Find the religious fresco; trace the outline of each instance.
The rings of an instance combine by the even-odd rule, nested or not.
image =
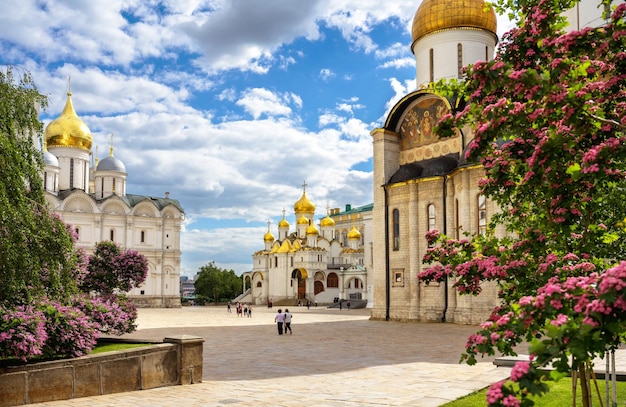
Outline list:
[[[434,129],[439,120],[450,111],[445,102],[441,99],[437,97],[429,97],[420,100],[406,111],[402,120],[400,127],[400,150],[406,150],[427,145],[439,141]]]

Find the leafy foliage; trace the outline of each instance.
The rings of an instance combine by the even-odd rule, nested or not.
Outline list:
[[[0,316],[0,359],[17,358],[25,361],[36,357],[79,356],[93,348],[100,333],[120,334],[133,331],[137,314],[135,306],[122,294],[145,281],[147,271],[147,261],[144,256],[132,251],[122,251],[115,245],[102,243],[88,264],[84,251],[74,246],[75,236],[70,226],[48,210],[40,176],[43,169],[42,155],[35,147],[34,139],[41,138],[43,129],[38,117],[38,109],[46,106],[46,98],[38,92],[30,75],[26,72],[16,79],[12,67],[0,72],[0,209]],[[85,292],[80,293],[79,286],[85,290],[99,292],[93,299]]]
[[[511,14],[519,26],[506,34],[493,62],[479,62],[467,69],[467,81],[436,85],[441,94],[457,94],[468,102],[456,116],[448,115],[438,127],[442,135],[451,134],[454,128],[472,128],[475,134],[465,157],[483,165],[485,176],[480,185],[483,193],[503,210],[491,218],[490,228],[503,224],[511,236],[500,239],[491,235],[457,242],[433,231],[426,238],[438,245],[427,252],[424,262],[438,262],[418,277],[425,281],[440,281],[451,276],[457,277],[456,286],[460,293],[478,294],[483,281],[498,281],[501,304],[468,342],[463,360],[473,365],[479,355],[500,353],[515,356],[514,347],[527,340],[532,361],[519,363],[513,370],[510,383],[496,383],[486,395],[490,406],[521,406],[534,405],[527,395],[544,393],[546,376],[538,369],[551,363],[561,373],[584,368],[587,362],[622,343],[626,326],[626,264],[623,260],[626,252],[626,201],[622,198],[626,187],[626,3],[614,7],[607,26],[564,33],[563,11],[574,6],[576,2],[567,0],[500,0],[495,7]],[[600,6],[609,11],[611,2],[604,0]]]
[[[73,249],[73,239],[67,226],[56,216],[50,214],[46,206],[40,175],[43,165],[42,157],[33,144],[33,137],[41,137],[43,129],[38,117],[38,108],[46,106],[47,98],[39,93],[28,72],[16,79],[12,67],[0,72],[0,158],[0,209],[0,287],[0,302],[27,304],[40,295],[67,300],[76,290],[76,277],[82,273],[81,253]]]
[[[196,295],[209,301],[214,302],[218,302],[225,299],[232,299],[241,293],[242,282],[240,277],[236,275],[234,271],[219,268],[212,262],[201,267],[199,274],[194,284]]]
[[[87,268],[88,272],[85,276],[81,285],[81,289],[86,292],[94,291],[100,294],[109,295],[119,291],[123,292],[127,292],[134,288],[139,286],[144,282],[148,272],[148,260],[141,254],[132,250],[122,250],[116,243],[109,241],[103,241],[96,244],[93,255],[89,259]]]

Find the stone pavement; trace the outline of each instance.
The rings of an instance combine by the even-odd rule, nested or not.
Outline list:
[[[507,377],[511,369],[493,366],[492,359],[485,359],[473,367],[457,363],[467,338],[477,327],[436,323],[409,323],[370,321],[368,309],[349,310],[297,307],[291,307],[293,335],[278,336],[274,321],[275,308],[255,307],[252,318],[238,318],[236,313],[228,314],[225,307],[186,307],[179,309],[139,309],[138,331],[124,337],[160,340],[169,335],[188,334],[205,338],[203,383],[170,387],[30,405],[51,407],[160,406],[192,407],[231,406],[301,406],[328,407],[397,406],[430,407],[439,406]]]

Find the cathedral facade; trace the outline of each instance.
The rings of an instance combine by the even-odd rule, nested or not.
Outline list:
[[[62,114],[46,126],[44,136],[44,167],[43,180],[47,203],[52,212],[58,214],[64,222],[71,225],[77,238],[76,245],[85,249],[87,254],[91,254],[97,242],[108,240],[115,242],[124,249],[137,251],[147,258],[149,265],[148,276],[143,284],[128,294],[136,305],[142,307],[180,307],[180,230],[184,212],[179,202],[170,198],[167,191],[163,197],[157,197],[129,194],[126,190],[127,172],[122,161],[113,156],[113,147],[111,143],[109,156],[91,165],[93,140],[89,128],[77,115],[72,103],[70,91]]]
[[[430,85],[441,79],[462,79],[463,66],[492,58],[497,41],[495,12],[480,0],[423,0],[413,19],[411,48],[416,60],[416,90],[404,96],[391,110],[383,127],[373,130],[374,182],[373,230],[374,236],[374,303],[372,319],[381,319],[478,323],[486,319],[497,302],[496,285],[485,285],[480,296],[458,296],[453,286],[454,281],[425,285],[416,277],[426,266],[421,261],[428,248],[425,234],[434,229],[455,238],[485,233],[489,218],[498,208],[481,194],[477,183],[484,175],[481,165],[465,161],[464,152],[473,136],[470,128],[459,129],[454,137],[439,138],[434,127],[441,116],[463,110],[463,101],[442,97],[435,93]]]
[[[283,301],[317,304],[330,304],[350,300],[362,306],[373,304],[373,288],[371,280],[372,260],[372,205],[354,208],[347,204],[345,211],[337,209],[327,210],[326,216],[315,221],[315,206],[307,197],[305,183],[302,196],[293,206],[295,228],[285,217],[285,211],[277,226],[277,237],[271,232],[269,221],[267,231],[263,237],[264,248],[254,253],[252,270],[243,274],[244,283],[248,288],[238,300],[247,303],[258,304],[279,303]]]

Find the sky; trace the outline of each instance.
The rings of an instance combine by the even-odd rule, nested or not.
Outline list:
[[[58,116],[65,105],[69,79],[75,111],[90,128],[94,142],[92,150],[100,159],[107,156],[113,133],[114,154],[127,168],[127,193],[161,197],[167,192],[181,203],[186,215],[181,232],[181,274],[192,276],[210,262],[240,274],[251,269],[253,252],[263,249],[268,220],[275,236],[284,208],[287,220],[295,226],[293,205],[302,195],[304,181],[308,198],[316,205],[316,220],[326,216],[326,207],[345,209],[346,203],[354,207],[373,203],[372,130],[383,125],[387,113],[400,98],[415,89],[415,60],[410,50],[412,20],[421,0],[89,0],[0,0],[0,65],[31,72],[38,90],[49,97],[49,106],[40,116],[45,125]],[[510,28],[509,22],[498,17],[499,35]]]

